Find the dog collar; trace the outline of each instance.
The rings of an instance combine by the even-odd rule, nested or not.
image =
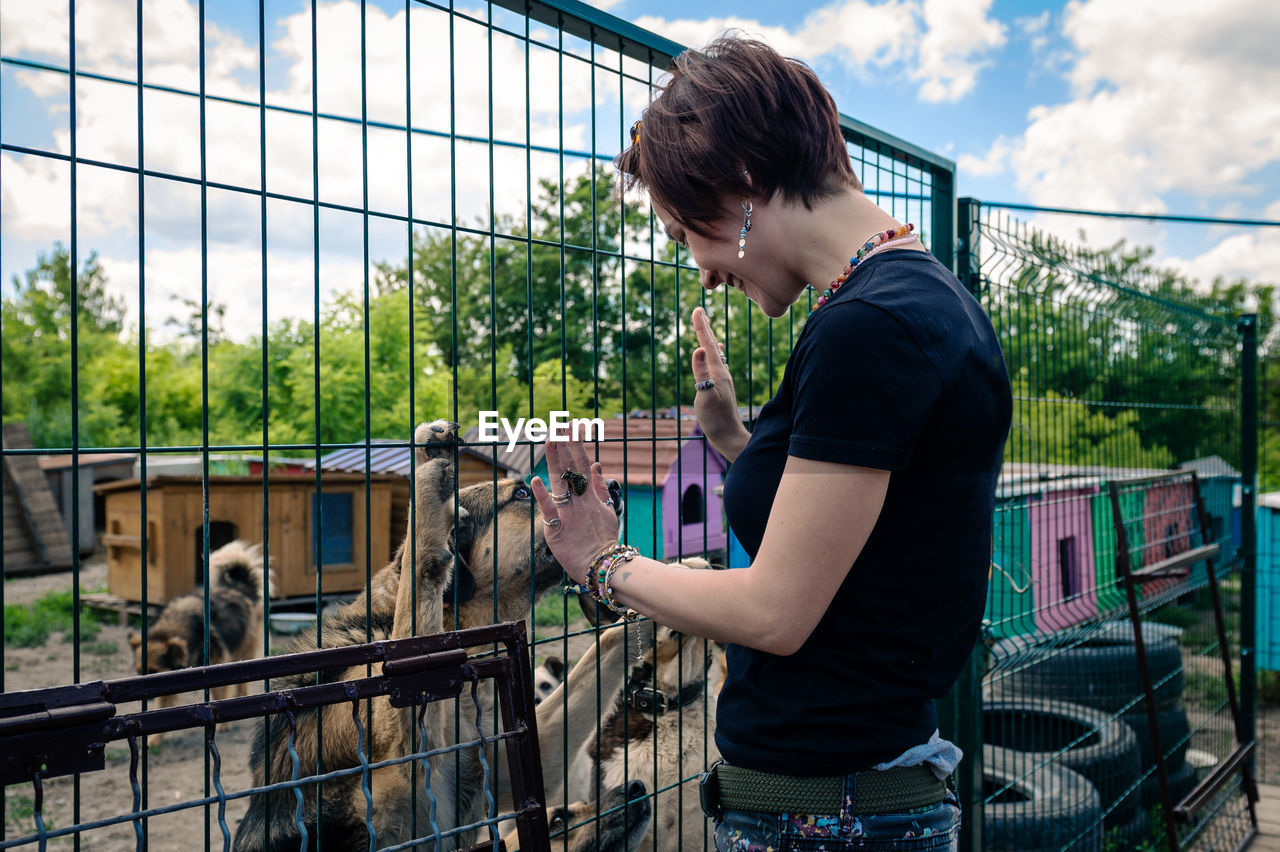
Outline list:
[[[687,684],[674,697],[659,690],[637,684],[633,682],[628,685],[626,693],[626,701],[635,710],[655,717],[689,704],[702,696],[705,680]]]

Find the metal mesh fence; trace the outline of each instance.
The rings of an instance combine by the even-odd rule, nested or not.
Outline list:
[[[0,685],[5,692],[129,676],[135,654],[111,607],[144,638],[161,623],[161,606],[195,590],[201,621],[180,664],[216,662],[214,553],[236,539],[260,543],[266,558],[259,655],[279,654],[291,628],[323,646],[342,603],[362,594],[347,644],[375,640],[396,599],[380,570],[429,519],[449,532],[455,582],[445,597],[447,627],[528,619],[552,842],[567,850],[574,832],[622,831],[634,848],[710,847],[694,781],[710,761],[721,656],[715,645],[640,623],[603,628],[559,589],[560,572],[546,562],[521,483],[546,471],[535,419],[600,418],[596,453],[619,482],[624,540],[651,556],[734,566],[746,559],[724,527],[717,490],[725,467],[692,422],[688,313],[705,306],[733,368],[746,422],[774,391],[809,304],[769,321],[726,294],[704,293],[685,250],[669,241],[641,199],[620,199],[610,164],[679,46],[577,3],[308,3],[81,3],[29,16],[14,3],[0,8],[0,164],[5,182],[0,260],[6,279],[3,331],[6,575],[55,573],[0,590],[6,613]],[[1234,660],[1251,597],[1240,575],[1241,367],[1236,320],[1167,295],[1158,272],[1066,246],[996,213],[965,205],[957,230],[952,163],[845,118],[850,157],[868,193],[949,264],[959,235],[959,269],[993,319],[1014,381],[1015,411],[995,520],[986,673],[956,710],[982,719],[961,745],[987,768],[965,844],[993,848],[1140,848],[1165,830],[1152,741],[1159,737],[1173,787],[1188,790],[1234,747],[1224,706],[1225,670],[1206,592],[1208,569],[1144,583],[1140,605],[1158,692],[1154,737],[1132,666],[1133,629],[1115,565],[1119,537],[1105,484],[1187,463],[1196,473],[1208,520],[1193,519],[1185,484],[1122,493],[1119,513],[1136,566],[1176,555],[1187,543],[1213,543]],[[0,840],[27,846],[36,814],[57,813],[58,844],[102,848],[76,830],[110,813],[145,815],[120,848],[218,847],[246,804],[218,787],[234,769],[239,790],[251,789],[248,728],[232,728],[225,737],[172,736],[162,745],[104,752],[115,787],[90,774],[61,781],[53,805],[9,786]],[[454,516],[423,519],[410,507],[415,426],[440,417],[461,424],[452,460]],[[1206,821],[1178,829],[1188,846],[1234,843],[1239,790],[1225,789]],[[1274,354],[1263,344],[1261,444],[1265,492],[1275,433]],[[357,734],[353,765],[307,767],[298,778],[370,771]],[[159,668],[169,650],[139,639],[141,670]],[[484,707],[489,732],[501,727],[497,708]]]
[[[258,655],[280,655],[300,627],[302,647],[332,643],[330,627],[355,595],[367,609],[345,642],[377,640],[394,599],[378,572],[425,522],[410,507],[415,426],[441,417],[460,424],[453,519],[456,582],[446,597],[445,623],[457,627],[528,618],[535,675],[550,681],[578,662],[578,678],[543,702],[539,722],[554,841],[568,849],[574,830],[628,832],[661,814],[674,831],[636,834],[632,847],[708,846],[693,781],[710,760],[720,651],[707,643],[638,625],[598,628],[546,566],[534,517],[498,523],[528,477],[546,471],[531,418],[601,418],[605,434],[596,447],[625,500],[624,538],[649,555],[733,564],[739,555],[724,529],[718,496],[723,464],[692,427],[688,313],[706,306],[735,371],[746,421],[773,392],[809,305],[767,322],[727,296],[705,294],[685,251],[668,240],[641,199],[620,200],[610,164],[678,45],[575,3],[155,3],[82,0],[59,7],[0,9],[0,155],[5,184],[0,262],[8,284],[3,319],[6,498],[5,575],[36,574],[31,585],[5,585],[4,692],[125,677],[139,671],[219,661],[218,550],[236,540],[259,543],[266,558]],[[105,751],[108,774],[74,774],[39,804],[23,786],[7,787],[2,840],[27,846],[37,813],[58,826],[48,845],[107,849],[84,829],[109,813],[143,815],[117,842],[121,848],[221,847],[247,802],[222,791],[252,788],[248,722],[210,739],[174,732],[162,743]],[[951,263],[955,206],[952,163],[846,118],[850,157],[869,194]],[[166,605],[194,591],[199,622],[179,658],[152,641]],[[335,734],[298,778],[334,784],[325,755],[350,739]],[[492,412],[512,425],[487,441],[481,412]],[[354,764],[367,775],[371,749],[355,742]]]
[[[1238,745],[1227,698],[1226,669],[1209,589],[1210,565],[1221,588],[1229,655],[1238,676],[1241,596],[1240,481],[1241,340],[1234,319],[1165,296],[1159,272],[1070,246],[994,211],[970,209],[974,278],[1002,342],[1014,385],[1014,419],[997,501],[988,614],[992,635],[983,687],[987,837],[990,848],[1161,849],[1170,843],[1156,749],[1162,752],[1172,803],[1177,804]],[[1175,826],[1181,848],[1233,848],[1248,835],[1249,821],[1238,783],[1189,823]],[[1120,560],[1143,579],[1134,588],[1146,659],[1139,656]],[[1218,553],[1172,574],[1161,568],[1214,544]],[[1175,467],[1187,471],[1181,479],[1143,479],[1110,495],[1108,487]],[[1144,677],[1154,691],[1154,715],[1145,707]]]

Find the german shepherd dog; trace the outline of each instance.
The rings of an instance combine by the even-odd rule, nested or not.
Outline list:
[[[446,628],[446,599],[459,602],[448,626],[469,627],[528,618],[534,598],[562,580],[563,572],[544,540],[539,508],[528,485],[517,479],[471,485],[455,494],[454,448],[459,442],[457,423],[437,421],[420,425],[414,433],[418,464],[406,538],[392,562],[373,577],[367,605],[364,595],[321,620],[322,647],[333,647],[440,632]],[[366,850],[370,846],[360,774],[325,781],[318,797],[316,784],[302,785],[301,821],[309,827],[305,847],[295,817],[298,806],[293,788],[255,794],[235,835],[235,850]],[[415,821],[420,835],[431,833],[431,799],[441,832],[478,821],[483,811],[483,769],[477,749],[430,758],[431,797],[418,790],[416,813],[409,761],[371,770],[372,827],[381,847],[411,840]],[[358,732],[350,712],[335,707],[322,714],[314,710],[298,712],[293,733],[283,715],[272,715],[260,724],[250,759],[256,785],[265,784],[268,764],[273,782],[292,777],[291,743],[303,767],[323,766],[325,771],[359,767]],[[378,764],[419,750],[418,712],[424,726],[426,751],[456,744],[455,731],[475,731],[475,706],[471,701],[427,703],[424,708],[393,708],[384,696],[361,704],[360,715],[367,722],[367,762]],[[366,677],[364,666],[320,673],[320,683]],[[315,675],[305,674],[273,681],[273,690],[314,684]],[[444,839],[444,850],[466,844],[464,833]],[[621,489],[612,481],[609,488],[617,511],[621,512]],[[291,650],[314,647],[303,637]],[[465,717],[455,719],[456,706]]]
[[[210,554],[209,659],[204,656],[205,604],[203,590],[177,597],[168,603],[158,618],[148,629],[145,641],[137,631],[130,631],[128,639],[134,653],[135,667],[139,674],[156,673],[191,667],[254,659],[262,655],[263,560],[260,545],[237,540],[227,544]],[[231,697],[232,689],[247,695],[248,683],[214,688],[215,698]],[[159,707],[173,706],[177,701],[176,694],[159,698]],[[151,735],[150,743],[160,742],[160,735]]]

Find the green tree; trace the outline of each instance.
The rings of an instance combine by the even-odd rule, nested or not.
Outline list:
[[[1116,421],[1116,429],[1133,433],[1137,440],[1114,443],[1095,440],[1087,457],[1070,458],[1070,462],[1117,466],[1149,466],[1151,451],[1168,450],[1170,464],[1215,454],[1239,465],[1239,353],[1234,325],[1247,291],[1257,294],[1264,316],[1271,313],[1273,293],[1271,286],[1219,281],[1203,292],[1174,272],[1150,268],[1151,249],[1132,247],[1122,241],[1101,250],[1083,251],[1031,232],[1025,242],[1008,244],[987,264],[989,283],[986,306],[1001,339],[1011,375],[1026,397],[1024,411],[1015,410],[1015,429],[1025,433],[1021,446],[1038,445],[1045,461],[1068,461],[1045,453],[1050,445],[1069,450],[1053,435],[1057,431],[1085,427],[1076,416],[1081,409]],[[1015,430],[1011,446],[1021,440]]]
[[[12,280],[13,293],[4,297],[2,309],[4,382],[3,415],[5,422],[24,421],[39,446],[60,447],[106,445],[131,442],[109,400],[110,391],[119,384],[130,349],[120,340],[126,311],[122,301],[110,293],[96,254],[89,254],[72,281],[70,251],[60,243],[38,257],[36,266]],[[78,429],[73,429],[72,405],[73,353],[77,379]]]

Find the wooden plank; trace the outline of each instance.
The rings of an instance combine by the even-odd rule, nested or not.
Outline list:
[[[1194,548],[1131,572],[1133,578],[1140,581],[1175,575],[1184,575],[1188,573],[1192,564],[1217,556],[1220,549],[1218,544],[1209,544]]]
[[[1201,809],[1211,802],[1222,787],[1233,780],[1231,776],[1240,771],[1255,749],[1255,741],[1251,740],[1235,749],[1228,757],[1216,766],[1210,774],[1200,781],[1197,785],[1174,809],[1175,818],[1180,822],[1187,823],[1191,822]]]
[[[1259,835],[1250,846],[1250,850],[1265,850],[1269,852],[1280,852],[1280,786],[1259,784],[1258,789],[1260,798],[1257,807]]]

